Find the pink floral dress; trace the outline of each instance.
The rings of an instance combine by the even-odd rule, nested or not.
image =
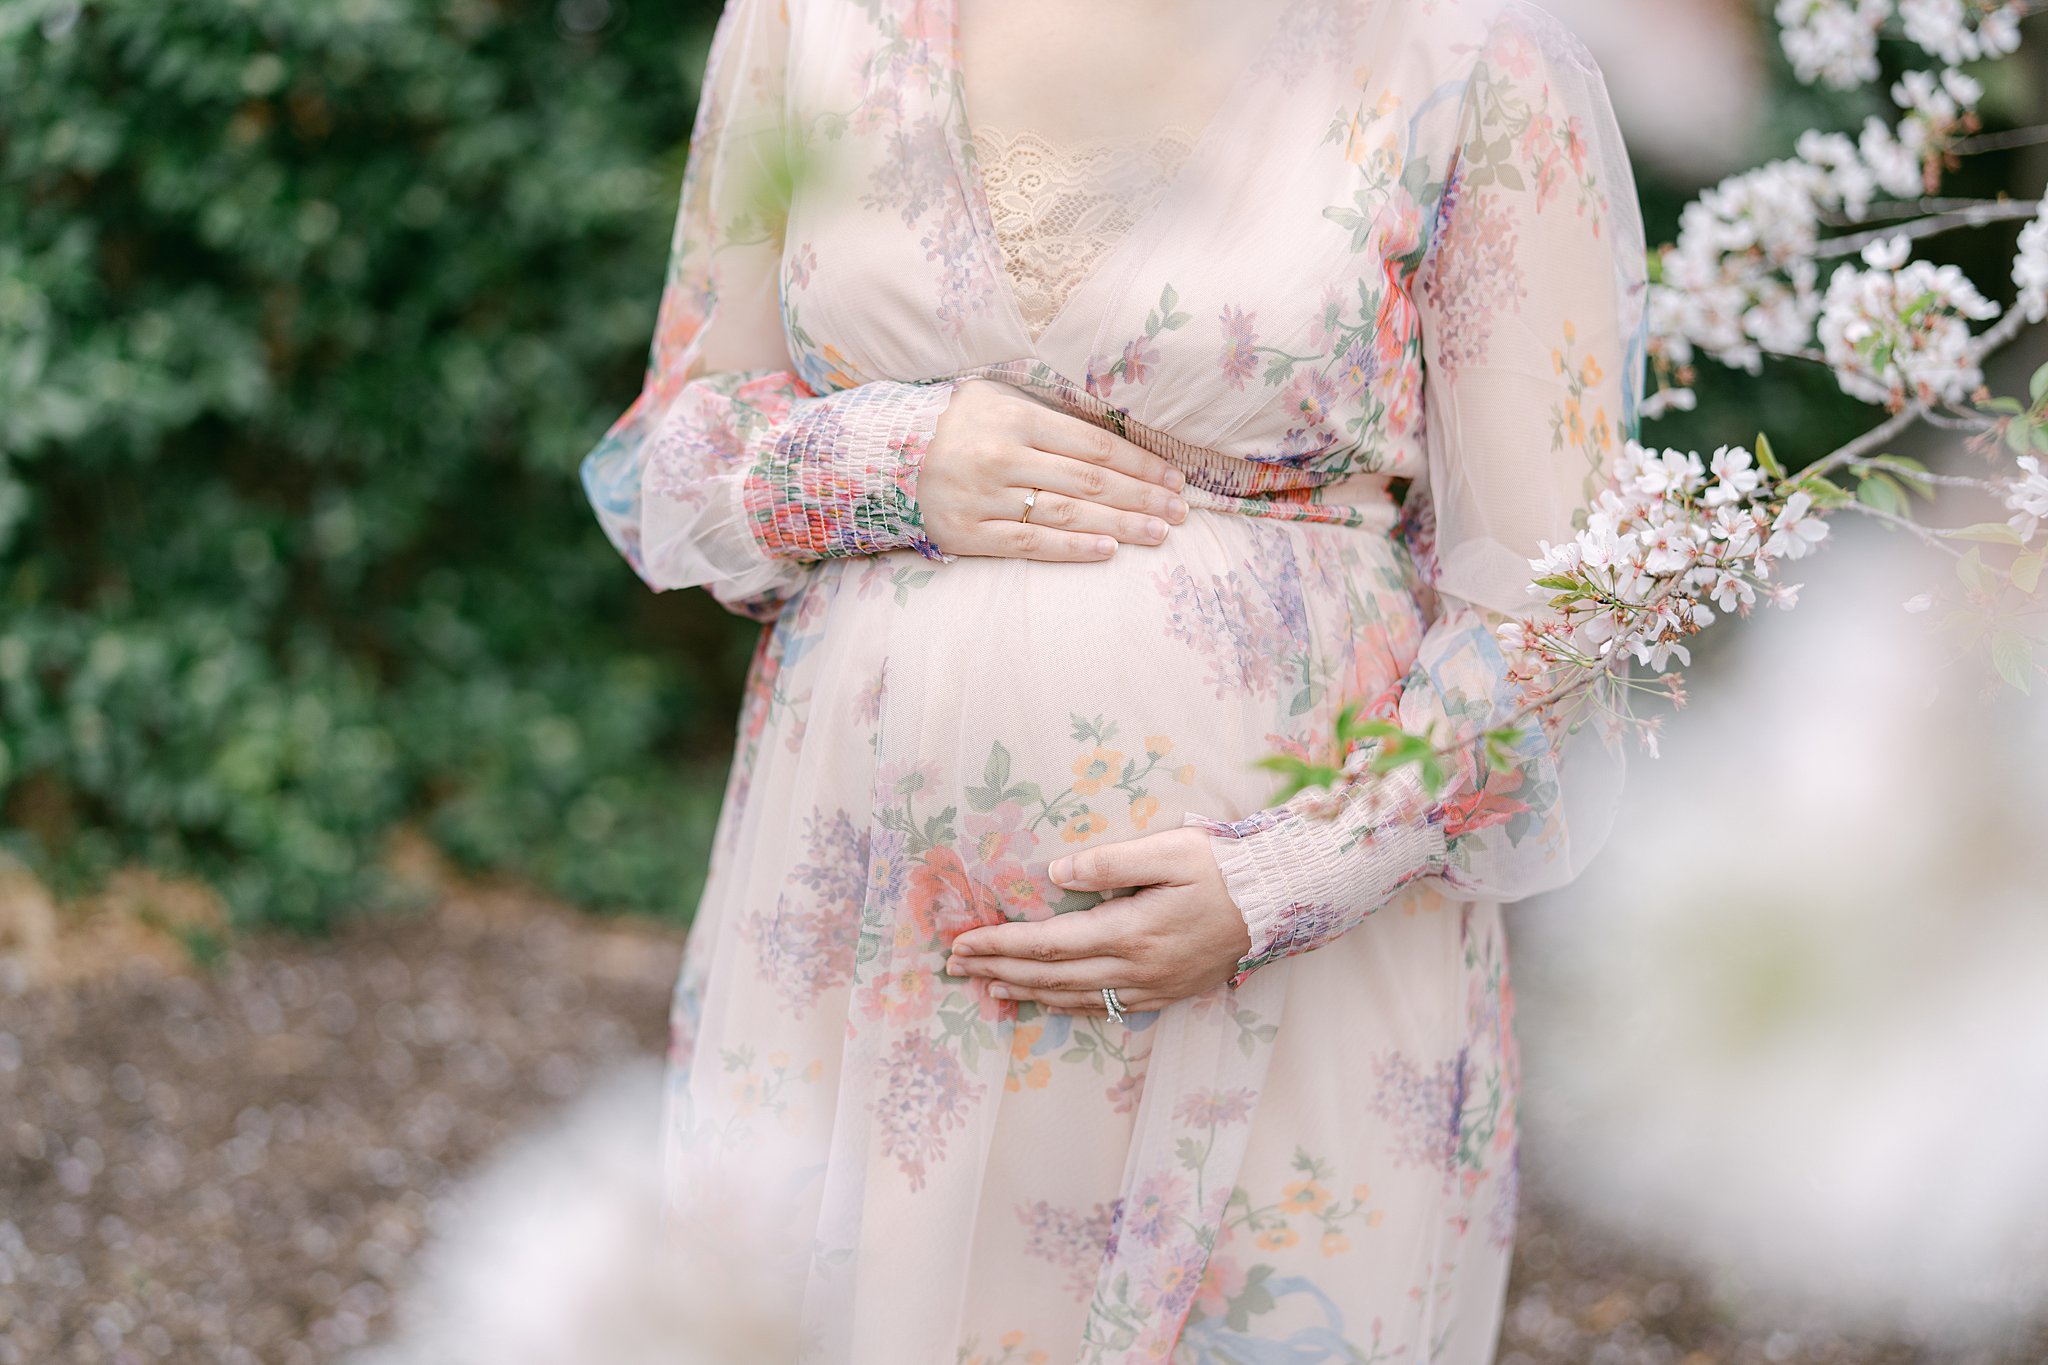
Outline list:
[[[1643,368],[1643,235],[1628,163],[1597,69],[1571,34],[1528,0],[1270,0],[1270,29],[1142,209],[1092,223],[1102,242],[1065,281],[996,222],[1033,217],[1006,189],[992,215],[952,0],[730,0],[715,35],[644,392],[584,462],[585,485],[608,535],[652,589],[700,586],[762,624],[710,870],[675,995],[664,1144],[672,1227],[711,1240],[698,1195],[744,1181],[794,1239],[782,1273],[805,1364],[1489,1362],[1494,1352],[1515,1212],[1516,1064],[1501,904],[1569,881],[1606,835],[1620,764],[1575,718],[1546,715],[1493,771],[1479,736],[1520,704],[1492,627],[1533,607],[1528,559],[1571,533],[1635,421]],[[1229,986],[1119,1024],[1004,1002],[943,970],[950,940],[973,925],[1088,911],[1095,900],[1050,885],[1047,863],[1079,848],[1185,824],[1206,830],[1253,941]],[[1185,470],[1192,512],[1164,541],[1085,564],[951,556],[924,533],[916,480],[932,429],[958,385],[999,380],[1122,432]],[[1419,816],[1316,818],[1253,761],[1278,750],[1335,762],[1334,716],[1348,702],[1466,743],[1466,761]]]

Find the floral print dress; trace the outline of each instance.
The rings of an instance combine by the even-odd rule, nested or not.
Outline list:
[[[1621,774],[1596,728],[1547,713],[1493,769],[1480,736],[1519,705],[1494,627],[1531,606],[1528,559],[1571,533],[1635,423],[1643,364],[1643,248],[1633,183],[1598,71],[1574,37],[1529,0],[1272,0],[1269,32],[1153,197],[1026,319],[981,171],[953,0],[730,0],[715,34],[644,391],[584,462],[584,482],[606,532],[650,588],[700,587],[761,624],[711,864],[675,993],[664,1143],[671,1227],[715,1242],[700,1196],[743,1181],[792,1238],[782,1280],[805,1364],[1490,1362],[1515,1219],[1516,1063],[1501,904],[1570,881],[1605,836]],[[1088,911],[1097,898],[1054,888],[1045,868],[1062,853],[1184,824],[1206,830],[1253,942],[1228,986],[1118,1024],[1000,1000],[943,970],[950,940],[975,925]],[[1150,447],[1186,472],[1190,515],[1164,541],[1085,564],[953,556],[927,536],[916,505],[920,461],[954,390],[1004,381]],[[1256,758],[1278,750],[1335,762],[1334,717],[1347,702],[1466,744],[1449,786],[1399,819],[1278,802]]]

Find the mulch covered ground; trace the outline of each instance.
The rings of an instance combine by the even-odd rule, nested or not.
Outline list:
[[[681,939],[673,928],[573,914],[517,893],[463,889],[428,914],[349,924],[330,942],[243,938],[201,972],[137,932],[98,931],[64,953],[41,943],[42,971],[0,970],[0,1365],[169,1362],[300,1365],[337,1361],[384,1330],[441,1200],[484,1153],[574,1096],[612,1064],[659,1055]],[[1937,1355],[1896,1343],[1846,1341],[1826,1332],[1736,1325],[1701,1285],[1576,1226],[1533,1190],[1527,1199],[1500,1365],[1582,1365],[1828,1362],[1832,1365],[2038,1365],[2048,1361],[2048,1334],[2022,1348]]]

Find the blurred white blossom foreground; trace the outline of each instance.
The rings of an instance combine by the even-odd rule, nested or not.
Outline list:
[[[657,1234],[661,1192],[656,1137],[661,1101],[661,1064],[652,1060],[615,1070],[552,1124],[503,1150],[451,1200],[415,1282],[400,1301],[391,1344],[350,1357],[346,1365],[756,1365],[795,1357],[776,1288],[747,1273],[749,1267],[771,1263],[767,1245],[778,1240],[744,1186],[733,1186],[720,1242],[680,1251]]]
[[[2010,691],[1987,702],[1968,667],[1946,673],[1901,599],[1928,570],[1907,539],[1862,526],[1811,568],[1798,615],[1757,620],[1669,727],[1664,759],[1644,768],[1604,856],[1571,890],[1513,911],[1529,1184],[1643,1245],[1696,1266],[1735,1312],[1757,1322],[1800,1318],[1983,1348],[2048,1312],[2048,706]]]

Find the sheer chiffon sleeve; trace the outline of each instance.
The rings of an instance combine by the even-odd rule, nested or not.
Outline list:
[[[931,559],[948,558],[925,536],[915,496],[923,451],[954,384],[881,381],[816,393],[793,368],[780,315],[779,278],[792,156],[783,77],[789,47],[788,18],[780,0],[729,0],[714,31],[697,122],[694,126],[648,366],[640,395],[581,462],[583,487],[609,539],[653,590],[703,586],[731,611],[771,620],[817,561],[830,557],[910,548]]]
[[[1504,766],[1489,763],[1485,733],[1516,719],[1532,691],[1513,671],[1497,627],[1546,606],[1529,587],[1545,543],[1568,542],[1584,521],[1625,440],[1635,436],[1642,369],[1645,252],[1632,174],[1598,69],[1574,35],[1535,6],[1510,2],[1494,25],[1462,97],[1457,144],[1414,297],[1422,316],[1428,461],[1404,502],[1403,527],[1431,617],[1411,669],[1366,712],[1458,748],[1433,796],[1413,763],[1372,774],[1383,741],[1371,738],[1347,756],[1347,770],[1364,774],[1329,811],[1329,793],[1311,791],[1232,823],[1191,815],[1186,822],[1204,828],[1252,938],[1233,985],[1265,963],[1315,948],[1356,926],[1416,877],[1438,876],[1462,898],[1510,901],[1570,883],[1608,838],[1626,763],[1618,741],[1586,706],[1552,703],[1523,719]]]

